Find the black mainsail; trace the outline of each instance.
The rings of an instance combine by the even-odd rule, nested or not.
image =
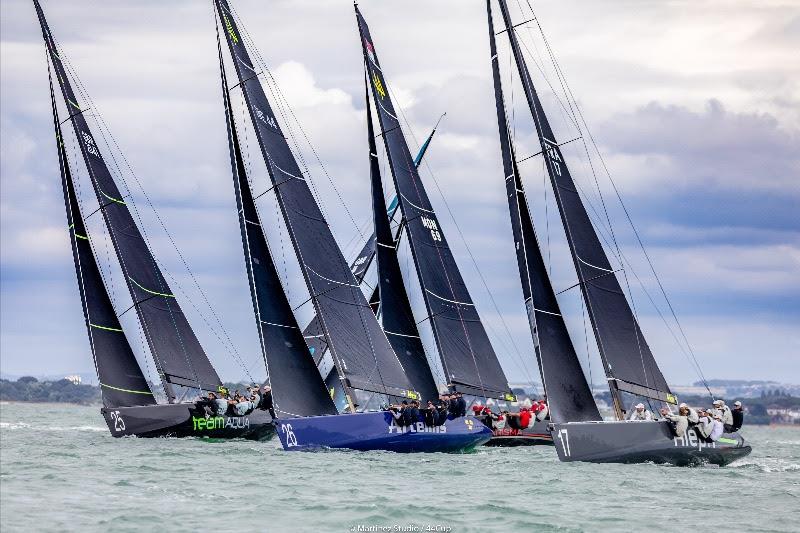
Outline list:
[[[310,416],[332,414],[337,412],[313,359],[307,348],[283,288],[265,237],[249,183],[232,112],[220,45],[219,54],[224,104],[233,178],[246,266],[258,331],[272,392],[274,407],[278,416]]]
[[[131,348],[114,309],[93,254],[89,238],[78,203],[59,121],[52,79],[50,86],[52,107],[67,221],[71,234],[72,251],[86,326],[98,378],[104,407],[111,408],[133,406],[155,405],[156,401]]]
[[[500,141],[507,196],[518,265],[528,319],[541,376],[550,411],[550,419],[555,422],[601,420],[599,413],[572,342],[550,281],[532,221],[522,181],[519,172],[506,115],[491,9],[491,0],[487,0],[487,9],[492,70]]]
[[[380,318],[388,339],[401,362],[414,389],[421,394],[423,399],[435,399],[438,395],[438,389],[430,368],[406,291],[397,254],[398,241],[393,235],[385,201],[376,146],[369,94],[366,94],[367,125],[374,227],[377,261],[379,298],[381,311]]]
[[[202,348],[139,230],[99,150],[72,87],[38,0],[34,0],[35,6],[48,52],[65,101],[78,143],[118,258],[135,307],[170,402],[176,398],[171,384],[214,390],[222,383]]]
[[[394,396],[415,396],[404,370],[369,306],[302,174],[272,110],[226,0],[215,0],[216,6],[248,110],[273,186],[274,191],[296,253],[327,344],[349,398],[350,409],[354,409],[351,390],[355,389]]]
[[[411,249],[434,336],[448,382],[462,392],[484,397],[511,398],[508,382],[502,369],[439,224],[405,140],[380,65],[366,21],[356,6],[356,13],[365,61],[393,178],[408,235]]]
[[[620,413],[619,390],[671,403],[676,402],[654,358],[623,292],[614,270],[593,227],[561,152],[528,71],[505,0],[499,0],[499,4],[525,94],[535,125],[551,182],[582,292],[604,366],[617,406]]]

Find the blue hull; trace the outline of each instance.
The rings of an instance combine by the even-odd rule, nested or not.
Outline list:
[[[489,441],[492,435],[491,430],[477,420],[470,416],[447,421],[444,425],[436,427],[426,427],[421,422],[409,427],[398,427],[390,413],[382,412],[369,412],[350,414],[279,419],[276,423],[277,432],[284,449],[288,451],[316,450],[321,448],[350,449],[363,451],[380,450],[405,453],[418,452],[460,452],[469,451]]]

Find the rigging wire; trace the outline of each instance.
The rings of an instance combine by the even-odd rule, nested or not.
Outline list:
[[[604,172],[609,180],[617,198],[633,231],[639,246],[656,280],[662,295],[682,336],[684,342],[690,353],[693,364],[697,370],[709,394],[713,398],[710,388],[692,347],[679,320],[672,304],[648,254],[644,246],[641,236],[634,223],[627,207],[602,155],[579,105],[554,54],[547,38],[529,0],[526,0],[543,41],[547,49],[555,70],[570,106],[574,119],[575,124],[582,136],[585,129],[591,144],[599,159]],[[591,165],[591,155],[585,139],[583,139],[584,148]],[[630,288],[626,273],[626,284],[630,295]],[[653,301],[648,292],[648,297]],[[681,343],[678,343],[682,350]],[[659,314],[663,317],[659,309]],[[593,174],[594,169],[592,164]]]

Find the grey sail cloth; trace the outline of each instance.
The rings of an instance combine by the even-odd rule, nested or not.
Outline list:
[[[345,387],[395,396],[407,396],[411,387],[408,379],[340,250],[301,172],[267,99],[233,16],[226,0],[216,0],[215,4],[238,77],[239,82],[272,183],[274,191],[296,253],[329,349]]]
[[[105,286],[94,256],[77,199],[58,117],[55,96],[51,82],[50,89],[55,131],[67,219],[79,291],[89,340],[100,385],[103,404],[107,408],[154,405],[156,401],[137,361],[119,321]]]
[[[674,401],[669,388],[656,362],[635,318],[584,206],[543,109],[521,51],[505,0],[498,1],[528,104],[534,120],[546,164],[582,291],[606,372],[613,385],[620,389],[666,401]]]
[[[491,59],[499,134],[507,198],[523,295],[537,359],[552,421],[557,422],[602,420],[569,334],[550,281],[532,221],[517,163],[508,125],[501,82],[491,8],[491,0],[487,0],[487,9]]]
[[[437,219],[408,148],[398,120],[367,24],[356,6],[356,14],[369,78],[396,190],[408,233],[410,245],[436,343],[448,382],[462,391],[482,396],[499,398],[511,395],[508,383]]]
[[[376,145],[369,94],[366,94],[367,124],[372,200],[377,260],[378,286],[382,325],[392,346],[401,362],[414,389],[421,394],[423,400],[432,400],[438,398],[438,388],[432,374],[413,314],[403,280],[396,247],[398,242],[393,236],[384,196]]]
[[[101,154],[84,116],[84,111],[75,95],[38,0],[34,1],[47,49],[66,104],[79,146],[96,194],[129,290],[149,346],[170,399],[174,399],[169,383],[214,390],[222,383],[201,346],[133,219],[129,210]]]
[[[220,48],[220,64],[224,105],[234,186],[237,202],[244,255],[256,320],[272,392],[274,408],[278,416],[311,416],[337,413],[314,361],[306,346],[300,329],[284,291],[267,243],[249,184],[234,120],[232,115],[227,81]]]

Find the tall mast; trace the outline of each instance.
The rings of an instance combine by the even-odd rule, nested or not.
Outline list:
[[[362,390],[394,397],[415,396],[403,368],[376,319],[340,250],[324,217],[318,206],[276,119],[229,6],[228,0],[214,0],[217,10],[241,88],[276,197],[322,329],[323,334],[338,371],[351,410],[355,409],[354,391]]]
[[[534,122],[560,214],[587,309],[614,401],[617,416],[622,417],[623,408],[620,398],[620,390],[666,402],[676,402],[650,350],[623,292],[619,282],[586,211],[546,116],[526,65],[505,0],[498,0],[515,61]]]
[[[506,191],[520,277],[527,314],[537,360],[550,411],[551,420],[555,422],[602,420],[593,398],[570,337],[550,281],[532,221],[517,163],[506,116],[492,16],[491,0],[487,0],[487,11],[492,69],[501,152],[505,177]]]
[[[216,391],[221,381],[196,337],[139,230],[102,156],[73,89],[38,0],[34,1],[47,49],[64,98],[80,149],[127,284],[132,299],[169,400],[173,402],[176,397],[172,384]]]
[[[388,158],[412,253],[434,336],[446,377],[450,385],[467,394],[495,398],[513,398],[508,383],[439,223],[406,143],[366,21],[356,6],[356,15],[362,44],[362,48]]]

